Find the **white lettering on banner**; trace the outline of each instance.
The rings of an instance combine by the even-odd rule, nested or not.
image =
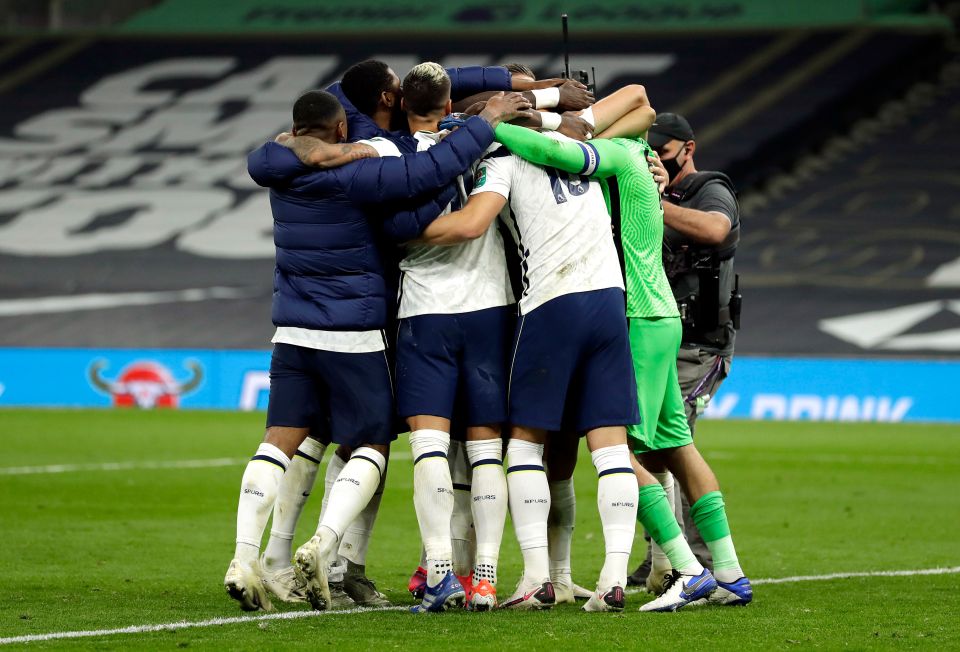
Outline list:
[[[154,108],[172,101],[177,96],[174,90],[164,90],[142,91],[146,86],[169,79],[213,78],[220,77],[236,66],[237,60],[231,57],[206,57],[204,58],[175,58],[159,61],[106,77],[89,88],[81,96],[82,103],[87,106],[106,107],[121,105],[136,105],[145,108]]]
[[[764,419],[768,418],[776,420],[782,420],[786,418],[786,410],[787,402],[785,396],[777,394],[757,394],[754,398],[751,409],[750,417],[753,419]]]
[[[280,107],[289,114],[293,101],[304,91],[315,87],[330,74],[339,58],[330,56],[305,56],[301,57],[275,57],[253,70],[235,74],[212,87],[191,92],[182,97],[180,101],[180,105],[218,105],[230,101],[248,102],[252,104],[272,104]]]
[[[703,416],[707,418],[713,418],[720,419],[728,417],[738,404],[740,396],[735,393],[725,393],[720,396],[711,398],[704,412]]]
[[[227,207],[232,200],[232,192],[211,188],[204,190],[155,191],[120,190],[109,193],[76,191],[58,197],[54,203],[22,212],[12,221],[0,227],[0,251],[19,254],[74,255],[108,249],[138,249],[157,245],[206,219],[209,215]],[[120,224],[86,230],[99,216],[134,210],[134,215]]]
[[[758,393],[753,398],[750,411],[750,419],[833,421],[862,421],[895,422],[903,421],[915,401],[910,397],[902,397],[895,399],[890,397],[858,396],[843,396],[831,395],[825,396],[801,394],[791,395]]]
[[[142,167],[150,164],[140,157],[130,155],[128,156],[117,156],[94,162],[97,167],[78,176],[73,180],[73,184],[82,188],[99,188],[118,183],[134,174]],[[90,160],[84,162],[90,164]]]
[[[246,175],[245,157],[249,151],[291,125],[290,107],[300,91],[320,86],[337,67],[340,57],[330,56],[273,57],[255,68],[233,73],[239,62],[233,57],[177,58],[158,61],[105,77],[87,88],[79,97],[81,106],[54,108],[30,117],[14,127],[15,138],[0,138],[0,186],[14,186],[0,192],[0,206],[14,217],[0,226],[0,253],[57,256],[85,254],[107,249],[144,249],[172,239],[181,250],[204,256],[222,258],[270,258],[273,254],[270,215],[266,192],[258,188]],[[174,80],[207,80],[204,88],[153,90],[160,84],[170,87]]]
[[[244,374],[238,408],[244,411],[251,411],[256,410],[261,393],[265,391],[269,391],[270,386],[269,371],[249,371]]]
[[[269,198],[266,193],[258,193],[247,198],[242,204],[223,213],[210,222],[198,229],[184,234],[179,241],[180,249],[201,256],[244,259],[273,256],[274,252],[272,222],[263,218],[270,213]]]
[[[939,317],[945,312],[960,316],[960,300],[934,300],[881,310],[819,320],[818,326],[821,331],[865,349],[877,349],[906,351],[927,349],[931,350],[954,351],[960,350],[960,328],[932,331],[922,328],[923,322]],[[918,327],[921,332],[908,332]]]
[[[17,140],[0,138],[0,155],[23,154],[52,154],[90,145],[109,137],[114,128],[136,121],[144,111],[138,107],[122,106],[95,108],[88,107],[51,110],[33,117],[18,125],[14,130]]]

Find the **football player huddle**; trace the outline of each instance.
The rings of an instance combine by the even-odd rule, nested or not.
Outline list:
[[[422,541],[421,563],[409,582],[417,614],[453,608],[539,610],[584,598],[584,611],[622,611],[636,523],[640,522],[655,545],[650,583],[657,596],[640,611],[674,611],[691,604],[739,605],[752,601],[752,589],[739,565],[717,480],[692,441],[677,377],[676,358],[682,333],[679,312],[662,265],[663,213],[659,197],[668,176],[644,138],[656,117],[643,86],[629,85],[596,102],[587,87],[570,79],[538,80],[525,65],[447,69],[429,61],[416,66],[401,80],[384,62],[369,60],[354,65],[333,86],[303,94],[293,106],[293,128],[249,155],[249,173],[270,191],[276,253],[273,307],[274,336],[266,436],[244,471],[238,508],[236,550],[225,577],[226,591],[246,610],[271,609],[271,599],[309,603],[316,609],[387,606],[388,602],[366,575],[366,553],[386,483],[390,443],[408,429],[413,458],[414,504]],[[605,560],[593,590],[580,589],[571,578],[570,552],[576,503],[572,479],[580,438],[585,439],[597,474],[597,506],[604,536]],[[338,444],[328,464],[320,519],[315,535],[293,551],[295,528],[329,445]],[[525,567],[513,594],[498,593],[498,559],[508,509]],[[704,568],[688,546],[674,512],[674,477],[689,500],[691,517],[713,555],[713,570]],[[272,513],[270,539],[261,556],[262,536]]]

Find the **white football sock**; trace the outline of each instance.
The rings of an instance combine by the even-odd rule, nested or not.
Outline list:
[[[382,499],[387,474],[384,472],[379,485],[370,501],[360,514],[348,527],[339,548],[339,555],[355,565],[365,566],[368,547]]]
[[[650,542],[651,552],[651,573],[659,577],[668,572],[672,569],[672,565],[661,547],[651,538]],[[651,473],[654,477],[662,486],[669,505],[673,508],[676,515],[676,496],[674,479],[672,475],[668,470],[662,473]]]
[[[625,443],[598,449],[592,452],[591,456],[598,473],[598,492],[597,503],[604,535],[606,556],[598,583],[598,589],[603,592],[615,586],[626,587],[628,561],[634,537],[638,502],[638,485],[631,465],[629,448]]]
[[[448,463],[454,495],[454,506],[450,526],[454,573],[459,576],[468,576],[473,568],[475,542],[473,532],[473,519],[471,509],[471,484],[470,469],[465,450],[464,442],[451,440],[448,455]]]
[[[373,448],[362,447],[353,451],[349,461],[345,464],[329,493],[329,501],[319,523],[317,533],[323,544],[320,555],[332,562],[332,553],[349,525],[357,518],[370,501],[379,485],[386,466],[385,457]]]
[[[321,505],[320,519],[322,519],[327,508],[331,491],[336,480],[346,463],[338,454],[333,454],[329,460],[325,474],[324,483],[324,493]]]
[[[543,445],[511,438],[508,445],[508,462],[507,479],[510,511],[514,524],[515,531],[524,561],[524,578],[533,583],[540,583],[550,580],[547,524],[550,508],[550,492],[543,464]]]
[[[248,563],[254,563],[259,555],[261,543],[266,524],[277,497],[278,489],[281,479],[290,462],[289,458],[278,448],[272,444],[262,443],[247,465],[242,478],[237,515],[237,528],[235,558]]]
[[[497,581],[496,573],[508,504],[507,482],[502,465],[502,439],[497,439],[470,441],[466,442],[466,452],[472,468],[472,481],[471,492],[473,517],[477,542],[476,559],[474,566],[474,581],[486,579],[495,586]]]
[[[569,579],[571,575],[571,548],[576,516],[576,499],[573,478],[549,483],[551,502],[548,524],[548,534],[550,561],[550,572],[551,578],[564,578]]]
[[[447,458],[450,442],[449,434],[440,430],[423,429],[411,432],[410,439],[414,462],[414,503],[427,560],[428,586],[436,586],[452,567],[452,545],[450,533],[451,521],[454,505],[454,496]]]
[[[298,520],[313,488],[326,445],[307,437],[297,450],[279,484],[278,492],[273,511],[271,533],[263,558],[265,569],[272,571],[277,571],[291,566],[293,540]]]

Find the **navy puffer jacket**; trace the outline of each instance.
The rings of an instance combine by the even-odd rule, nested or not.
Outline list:
[[[325,171],[303,165],[290,149],[275,143],[266,143],[248,156],[248,171],[255,182],[270,189],[276,257],[272,318],[275,325],[324,330],[374,330],[386,327],[389,303],[381,258],[374,236],[373,221],[398,218],[391,230],[412,239],[453,199],[453,186],[447,186],[476,160],[493,141],[493,130],[485,120],[474,116],[461,128],[427,151],[396,157],[367,159]],[[415,210],[410,210],[410,198],[416,198]],[[393,211],[385,202],[397,202]]]

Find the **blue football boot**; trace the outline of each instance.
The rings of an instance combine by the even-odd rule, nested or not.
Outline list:
[[[411,613],[439,613],[451,608],[460,608],[465,600],[465,590],[451,569],[438,584],[432,587],[428,585],[425,589],[421,604],[411,608]]]
[[[709,597],[718,587],[717,582],[708,569],[704,569],[701,573],[695,576],[691,575],[682,575],[679,571],[675,570],[665,578],[664,589],[658,598],[641,606],[639,611],[650,612],[671,612],[682,608],[692,602]]]

